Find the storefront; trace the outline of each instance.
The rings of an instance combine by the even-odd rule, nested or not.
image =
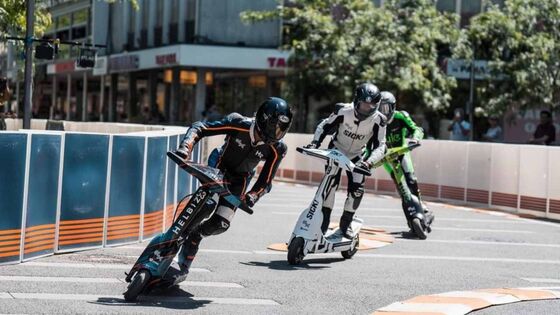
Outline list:
[[[271,95],[281,95],[283,87],[289,53],[271,49],[192,45],[176,45],[108,56],[108,73],[111,77],[111,86],[116,84],[117,88],[111,91],[109,105],[116,114],[117,120],[126,120],[131,122],[188,123],[200,119],[211,110],[215,114],[236,111],[246,115],[251,115],[262,100]]]

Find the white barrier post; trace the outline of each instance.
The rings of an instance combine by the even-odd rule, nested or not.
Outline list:
[[[25,239],[27,220],[27,211],[29,188],[29,179],[30,175],[29,173],[30,169],[31,149],[32,137],[32,133],[27,133],[26,150],[24,184],[23,196],[21,225],[20,236],[20,249],[19,262],[23,261],[24,257],[24,251]]]
[[[108,224],[109,210],[110,199],[111,179],[112,160],[113,142],[113,135],[110,135],[109,138],[108,164],[107,165],[106,186],[105,199],[104,220],[103,229],[103,234],[102,247],[106,247],[107,243]]]
[[[141,198],[140,213],[139,232],[139,236],[138,238],[140,242],[143,240],[144,221],[145,205],[145,194],[147,175],[146,177],[147,169],[147,165],[148,143],[148,136],[145,136],[144,141],[144,149],[143,166],[142,185]]]

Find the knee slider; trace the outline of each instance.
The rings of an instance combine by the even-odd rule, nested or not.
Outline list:
[[[350,184],[349,189],[349,193],[351,196],[352,197],[357,199],[362,197],[364,193],[364,190],[363,185],[357,184]]]
[[[200,233],[204,236],[216,235],[220,234],[224,232],[229,228],[230,224],[230,222],[226,219],[218,215],[214,215],[207,221],[203,223],[200,229]]]

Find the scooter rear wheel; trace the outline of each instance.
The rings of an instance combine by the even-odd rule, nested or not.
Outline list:
[[[423,240],[427,238],[427,235],[425,231],[422,223],[420,219],[418,218],[414,218],[411,223],[412,229],[418,238]]]
[[[356,253],[358,251],[359,243],[359,233],[356,237],[356,243],[354,248],[350,250],[344,251],[341,252],[343,258],[347,259],[351,259]]]
[[[295,237],[290,243],[288,246],[288,253],[287,257],[289,265],[296,265],[300,264],[303,260],[304,256],[303,252],[305,243],[304,239],[301,237]]]
[[[137,272],[124,293],[124,297],[127,302],[135,302],[137,298],[144,290],[149,281],[151,276],[148,270],[141,270]]]

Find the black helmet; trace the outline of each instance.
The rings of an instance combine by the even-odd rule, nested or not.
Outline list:
[[[291,110],[286,101],[280,98],[274,97],[270,97],[261,104],[257,111],[255,120],[256,122],[256,131],[263,141],[268,144],[277,142],[284,137],[291,125],[293,115]]]
[[[361,121],[373,115],[378,108],[381,95],[379,89],[376,85],[369,83],[364,83],[357,86],[355,91],[354,102],[353,100],[356,115]],[[369,103],[369,106],[360,106],[361,103]]]
[[[391,122],[394,115],[394,113],[396,109],[396,101],[395,96],[391,93],[387,91],[382,91],[381,94],[381,98],[379,107],[379,111],[384,115],[386,116],[387,120],[387,122]]]

